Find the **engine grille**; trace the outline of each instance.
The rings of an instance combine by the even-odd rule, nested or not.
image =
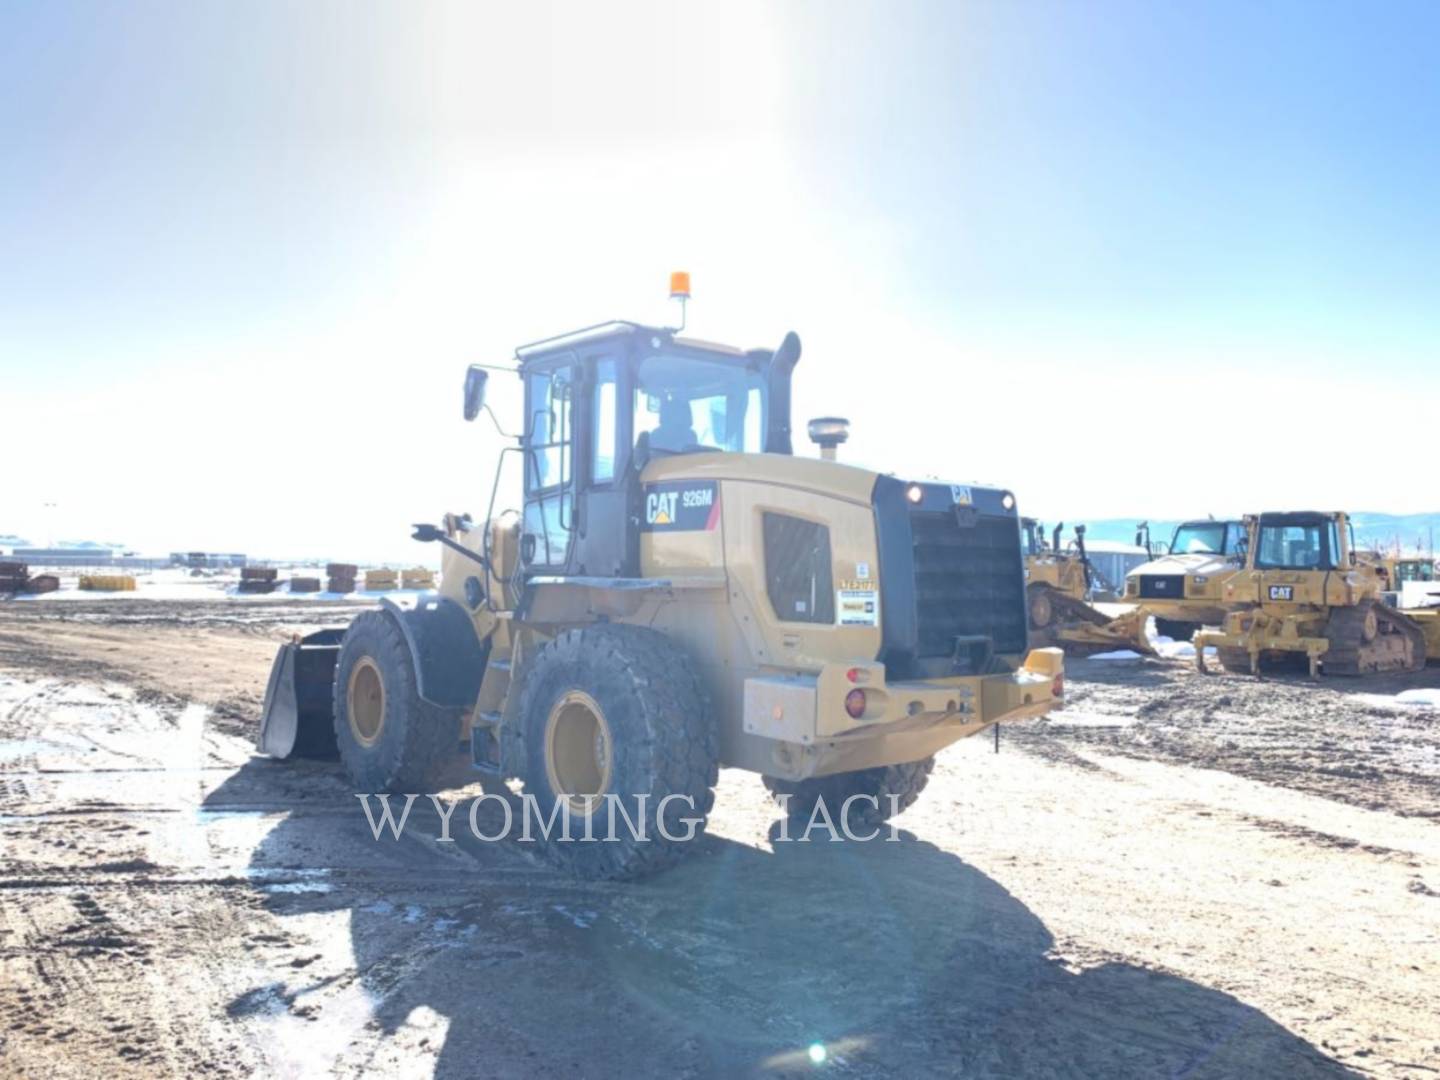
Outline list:
[[[991,638],[995,654],[1024,652],[1027,642],[1025,589],[1016,518],[979,516],[970,524],[962,525],[954,512],[912,512],[911,516],[917,624],[916,656],[921,659],[953,656],[957,636],[983,635]]]
[[[1166,599],[1183,599],[1185,594],[1185,575],[1141,575],[1139,579],[1139,594],[1141,598]]]

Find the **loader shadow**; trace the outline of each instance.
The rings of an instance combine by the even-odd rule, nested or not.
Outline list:
[[[252,853],[256,873],[328,871],[331,893],[264,893],[264,906],[282,920],[315,911],[348,911],[354,975],[371,1000],[367,1039],[396,1040],[416,1011],[432,1010],[447,1022],[432,1075],[725,1076],[815,1074],[838,1064],[851,1075],[1142,1076],[1355,1076],[1257,1010],[1216,989],[1119,960],[1067,967],[1044,923],[999,883],[936,846],[901,830],[899,842],[782,842],[773,827],[769,851],[709,836],[690,859],[659,877],[633,884],[585,884],[557,875],[521,852],[519,842],[481,843],[470,838],[438,851],[439,820],[417,802],[403,840],[376,842],[335,770],[313,767],[301,786],[312,800],[271,831]],[[232,1017],[303,998],[319,1031],[326,1023],[325,988],[287,971],[232,1001]],[[293,787],[285,767],[256,759],[214,792],[206,804],[218,807]],[[482,830],[496,828],[501,816],[487,804],[477,818]],[[455,835],[469,832],[460,812]]]

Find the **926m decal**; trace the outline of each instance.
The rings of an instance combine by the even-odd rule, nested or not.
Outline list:
[[[720,497],[717,482],[670,482],[646,485],[643,495],[641,526],[643,532],[699,531],[715,529],[719,523]]]

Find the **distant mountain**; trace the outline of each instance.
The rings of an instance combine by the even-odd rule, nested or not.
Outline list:
[[[80,541],[60,540],[54,546],[58,548],[119,550],[124,549],[124,545],[116,543],[98,542],[86,540]]]
[[[1356,511],[1352,515],[1357,541],[1363,546],[1392,547],[1398,543],[1404,551],[1433,550],[1433,542],[1440,539],[1440,512],[1403,515]],[[1087,521],[1087,539],[1134,543],[1137,522],[1147,519],[1138,517],[1103,519]],[[1150,518],[1149,523],[1151,538],[1156,543],[1167,543],[1179,521]],[[1066,535],[1070,534],[1072,522],[1066,521]],[[1046,521],[1047,527],[1053,527],[1055,521]]]
[[[28,540],[17,535],[11,534],[0,534],[0,547],[27,547],[32,546]]]

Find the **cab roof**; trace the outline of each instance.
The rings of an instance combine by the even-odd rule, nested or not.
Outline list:
[[[612,339],[643,337],[658,341],[661,346],[673,346],[694,351],[727,356],[760,364],[768,362],[773,353],[767,349],[744,350],[730,345],[677,336],[675,329],[651,326],[625,321],[611,321],[558,335],[520,346],[515,351],[515,357],[522,367],[583,345],[588,345]]]

